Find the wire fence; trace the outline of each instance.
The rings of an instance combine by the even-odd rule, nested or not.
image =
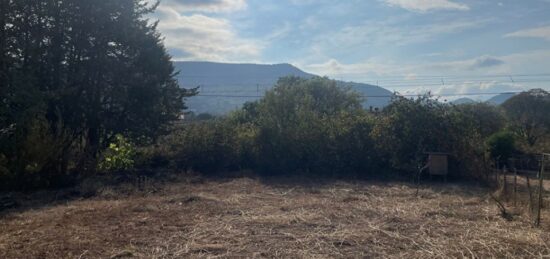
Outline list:
[[[495,184],[498,188],[499,192],[499,196],[504,202],[511,203],[514,208],[519,211],[527,212],[535,226],[540,226],[542,219],[542,213],[544,209],[550,209],[550,194],[548,190],[550,189],[550,154],[533,154],[529,155],[517,156],[510,159],[506,163],[501,166],[498,165],[492,169],[492,176]],[[550,221],[548,217],[547,221]]]

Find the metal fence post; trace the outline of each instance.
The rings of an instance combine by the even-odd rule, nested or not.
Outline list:
[[[542,153],[541,162],[541,166],[539,174],[539,187],[538,200],[538,204],[537,215],[535,224],[536,226],[540,226],[541,216],[541,211],[543,199],[543,190],[544,192],[543,183],[544,163],[544,159],[545,155],[543,154]]]
[[[518,169],[514,168],[514,187],[513,192],[514,206],[518,205],[517,204],[517,170]]]

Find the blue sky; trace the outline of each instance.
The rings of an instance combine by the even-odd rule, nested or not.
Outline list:
[[[159,29],[165,37],[165,44],[175,60],[190,60],[241,63],[290,63],[305,71],[338,79],[376,84],[386,88],[404,93],[414,93],[429,91],[438,94],[449,94],[515,91],[536,87],[550,89],[550,0],[476,0],[345,0],[339,1],[311,0],[163,0],[154,17],[160,21]]]

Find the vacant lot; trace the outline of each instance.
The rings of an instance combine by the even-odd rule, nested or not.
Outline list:
[[[102,187],[95,196],[86,199],[62,192],[37,194],[19,197],[22,207],[2,213],[0,220],[0,258],[118,258],[129,257],[152,258],[207,257],[402,257],[406,258],[447,257],[539,257],[550,256],[550,215],[545,211],[544,225],[539,229],[531,227],[526,216],[516,215],[510,221],[502,218],[496,205],[482,188],[452,184],[435,184],[431,187],[422,187],[416,197],[414,187],[404,183],[348,182],[300,184],[290,180],[263,181],[246,178],[227,180],[185,179],[167,184],[156,183],[124,184],[114,187]],[[45,206],[37,207],[45,199],[56,199]]]

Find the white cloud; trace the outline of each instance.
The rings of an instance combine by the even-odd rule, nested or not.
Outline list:
[[[462,74],[467,75],[485,73],[502,73],[506,74],[505,69],[518,64],[506,64],[509,62],[524,64],[525,60],[530,58],[522,55],[516,56],[493,57],[493,56],[484,55],[474,58],[454,61],[442,62],[417,62],[413,64],[402,62],[395,62],[378,59],[369,59],[361,62],[348,64],[342,63],[333,58],[325,62],[312,64],[300,65],[306,70],[316,74],[339,78],[344,77],[350,80],[360,80],[369,77],[373,78],[390,76],[400,81],[415,81],[423,75],[441,74],[443,78],[445,75]],[[433,80],[440,82],[440,76]]]
[[[489,56],[483,56],[478,58],[460,61],[442,63],[402,64],[391,62],[382,62],[373,59],[358,63],[344,64],[334,59],[318,64],[301,66],[307,71],[341,80],[362,82],[380,86],[393,91],[408,95],[415,95],[430,92],[435,95],[453,95],[442,97],[448,100],[456,99],[465,93],[470,98],[484,100],[491,97],[488,93],[514,92],[536,87],[530,83],[514,82],[507,77],[485,77],[483,72],[469,70],[471,66],[476,64],[478,60],[484,60]],[[448,70],[450,66],[454,66],[452,71]],[[483,93],[477,96],[470,94]]]
[[[313,73],[324,76],[335,77],[335,78],[344,77],[351,80],[357,76],[366,75],[387,75],[404,73],[408,69],[406,65],[401,65],[388,62],[383,63],[373,59],[368,60],[358,63],[346,64],[342,63],[335,59],[331,59],[322,63],[305,65],[301,66],[306,70]]]
[[[443,86],[441,86],[431,91],[434,96],[441,96],[441,99],[450,101],[465,97],[479,101],[485,101],[500,93],[519,92],[530,89],[529,85],[518,83],[495,81],[486,81],[482,82],[469,81],[456,84],[450,84]]]
[[[293,27],[290,22],[284,22],[283,25],[276,28],[272,31],[265,37],[267,41],[271,41],[279,39],[284,38],[290,34],[293,28]]]
[[[348,55],[352,53],[362,52],[366,47],[379,48],[385,48],[389,46],[404,46],[412,44],[424,43],[449,34],[457,33],[484,26],[493,21],[490,19],[481,19],[461,20],[436,23],[425,25],[402,25],[406,22],[398,18],[391,18],[384,21],[370,21],[357,25],[345,27],[336,31],[321,34],[315,37],[310,47],[313,56],[327,55],[329,57]]]
[[[344,63],[334,59],[319,63],[302,65],[297,65],[307,71],[320,75],[326,75],[336,79],[376,84],[391,90],[396,90],[405,94],[415,94],[430,91],[435,94],[453,94],[476,93],[519,91],[532,88],[539,88],[548,89],[548,82],[550,78],[545,70],[550,64],[550,51],[540,50],[500,56],[483,55],[478,57],[467,59],[441,62],[417,61],[413,63],[389,61],[381,59],[369,59],[355,63]],[[522,75],[532,75],[527,77]]]
[[[462,4],[454,2],[447,0],[382,0],[387,4],[391,6],[397,6],[411,11],[420,12],[425,12],[433,10],[458,10],[465,11],[471,9],[466,4]]]
[[[474,58],[463,60],[448,62],[440,62],[427,65],[427,68],[435,70],[444,71],[452,71],[454,72],[459,71],[461,72],[466,71],[481,70],[485,70],[501,66],[506,62],[497,57],[485,55]]]
[[[520,37],[537,38],[541,38],[550,41],[550,26],[544,26],[546,27],[541,27],[529,29],[522,30],[511,33],[505,35],[505,37]]]
[[[165,38],[165,44],[167,48],[171,49],[175,60],[198,60],[221,61],[236,61],[255,60],[260,54],[262,47],[262,43],[256,40],[240,38],[235,31],[228,20],[220,18],[211,17],[200,14],[195,14],[185,15],[168,6],[163,5],[157,10],[157,14],[160,18],[159,29]]]

